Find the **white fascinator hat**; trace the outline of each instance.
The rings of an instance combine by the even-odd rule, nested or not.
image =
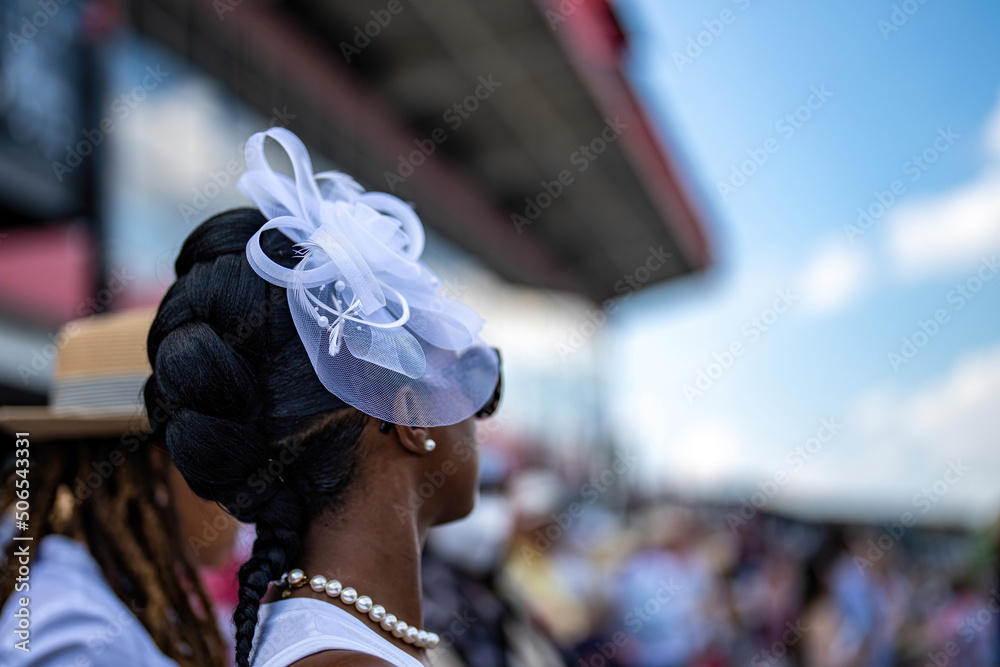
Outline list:
[[[268,220],[247,244],[247,257],[252,268],[266,281],[286,288],[292,318],[318,377],[326,388],[344,402],[369,415],[391,423],[427,427],[457,423],[479,412],[491,399],[499,379],[499,355],[479,338],[483,322],[474,310],[454,300],[438,295],[442,280],[420,260],[425,240],[423,227],[412,207],[387,193],[367,192],[352,177],[334,170],[315,174],[305,146],[293,133],[280,127],[252,135],[246,145],[247,172],[239,179],[237,188],[254,202]],[[259,243],[262,232],[275,228],[297,244],[301,258],[293,269],[280,265],[267,256]],[[290,158],[295,179],[272,170],[263,152],[267,136],[278,142]]]

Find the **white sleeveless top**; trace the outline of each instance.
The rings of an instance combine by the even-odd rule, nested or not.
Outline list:
[[[424,667],[422,663],[400,649],[350,613],[327,602],[311,598],[289,598],[261,605],[254,645],[253,667],[284,667],[310,655],[327,650],[347,650],[376,656],[398,667]]]

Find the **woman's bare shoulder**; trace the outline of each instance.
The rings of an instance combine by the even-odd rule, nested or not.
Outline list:
[[[353,651],[335,650],[318,652],[293,663],[288,667],[393,667],[392,664],[378,657]]]

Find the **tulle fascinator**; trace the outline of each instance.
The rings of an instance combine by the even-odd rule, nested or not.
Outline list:
[[[499,356],[478,338],[483,322],[475,311],[453,299],[437,296],[442,282],[420,259],[425,239],[423,227],[412,207],[387,193],[367,192],[350,176],[333,170],[315,174],[304,144],[289,130],[273,128],[251,136],[246,145],[247,172],[239,179],[238,189],[253,201],[268,220],[247,243],[249,265],[265,280],[287,288],[288,303],[299,335],[322,385],[344,402],[377,419],[421,428],[456,423],[476,413],[491,397],[498,380]],[[276,228],[297,244],[301,258],[292,269],[269,259],[260,245],[262,232]],[[267,136],[279,143],[291,160],[294,179],[271,169],[263,150]]]

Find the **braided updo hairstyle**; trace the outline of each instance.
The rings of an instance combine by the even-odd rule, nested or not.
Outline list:
[[[247,241],[267,220],[255,209],[237,209],[209,218],[187,237],[175,265],[177,279],[165,295],[149,334],[148,351],[153,373],[145,387],[145,399],[150,416],[157,410],[169,416],[152,424],[179,471],[197,496],[216,502],[241,521],[257,525],[252,557],[239,569],[239,602],[234,614],[237,665],[248,667],[261,600],[268,586],[299,559],[304,529],[315,515],[336,504],[350,484],[359,459],[357,443],[368,417],[346,405],[321,386],[291,319],[285,289],[266,282],[253,271],[245,256]],[[261,236],[263,249],[273,260],[290,267],[296,263],[293,241],[272,229]]]

